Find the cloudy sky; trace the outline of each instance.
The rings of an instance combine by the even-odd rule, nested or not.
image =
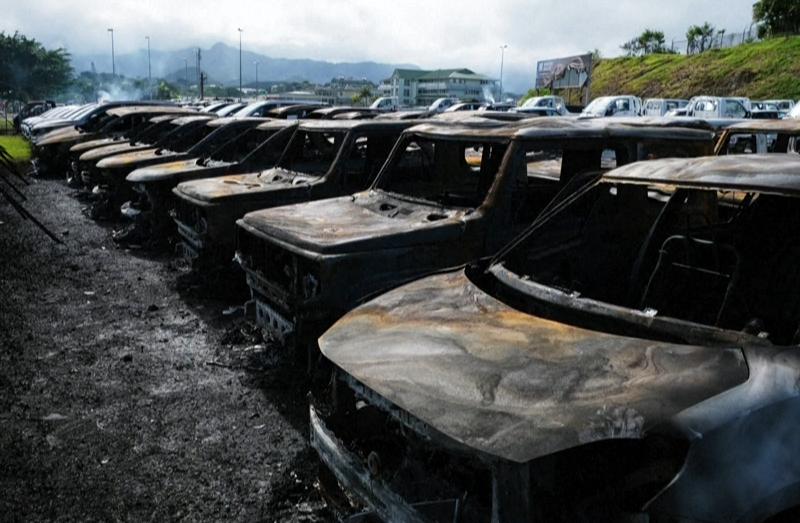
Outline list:
[[[150,35],[153,47],[166,50],[195,46],[207,47],[219,41],[238,46],[237,28],[243,28],[243,47],[276,57],[321,59],[331,61],[374,61],[416,64],[424,68],[467,67],[495,76],[499,75],[500,45],[508,44],[505,57],[506,75],[532,77],[536,61],[599,49],[604,56],[618,55],[620,43],[648,28],[662,30],[669,40],[683,39],[688,25],[708,22],[731,33],[746,30],[751,21],[752,0],[673,0],[668,2],[645,0],[493,0],[465,0],[449,2],[434,0],[404,0],[397,2],[374,0],[191,0],[27,0],[19,1],[5,0],[0,28],[4,32],[20,31],[43,42],[47,46],[63,46],[75,54],[104,52],[110,45],[107,27],[114,27],[117,53],[131,52],[146,46],[144,35]]]

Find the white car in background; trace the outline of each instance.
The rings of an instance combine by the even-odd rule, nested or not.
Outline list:
[[[686,109],[686,116],[691,116],[697,118],[709,119],[722,118],[735,118],[737,119],[750,118],[751,114],[751,104],[749,99],[737,97],[725,97],[699,96],[691,99]]]
[[[605,96],[594,99],[582,112],[579,117],[583,118],[614,117],[621,117],[640,116],[642,111],[642,102],[640,98],[632,95],[620,95],[618,96]]]
[[[570,114],[566,107],[566,104],[563,98],[559,96],[547,95],[549,96],[539,96],[530,98],[524,102],[521,106],[517,107],[513,112],[541,114],[542,109],[554,109],[560,116],[565,116]]]
[[[645,100],[642,114],[645,116],[664,116],[672,111],[684,108],[688,105],[689,100],[681,99],[651,98]]]

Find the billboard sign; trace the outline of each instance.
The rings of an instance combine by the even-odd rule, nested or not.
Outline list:
[[[537,62],[536,77],[536,83],[535,85],[537,89],[544,88],[559,89],[570,88],[582,88],[586,85],[591,75],[592,67],[592,54],[574,56]]]

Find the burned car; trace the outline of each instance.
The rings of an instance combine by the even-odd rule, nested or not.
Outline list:
[[[691,159],[666,159],[630,164],[602,175],[586,176],[577,191],[559,200],[496,256],[458,270],[427,277],[391,291],[349,312],[320,338],[319,347],[336,375],[327,388],[316,393],[311,408],[311,443],[340,485],[387,521],[509,522],[536,521],[764,522],[797,521],[800,514],[800,349],[799,249],[800,221],[800,158],[788,155],[734,155]]]
[[[800,136],[800,121],[793,119],[785,119],[783,120],[749,120],[727,126],[723,132],[716,147],[716,153],[720,155],[725,154],[781,153],[800,153],[800,144],[797,143]]]
[[[611,167],[644,158],[709,154],[713,146],[713,134],[704,130],[635,126],[610,121],[579,121],[564,119],[535,119],[507,126],[489,119],[474,119],[442,125],[422,124],[406,132],[370,190],[337,198],[253,212],[240,219],[237,254],[256,302],[257,321],[289,344],[311,349],[317,336],[341,315],[369,296],[431,272],[457,266],[495,251],[528,225],[555,195],[570,185],[570,180],[584,171]]]
[[[137,236],[141,238],[162,235],[175,226],[169,214],[174,206],[174,196],[171,190],[179,183],[186,181],[254,171],[273,167],[292,135],[296,122],[288,120],[275,120],[267,121],[252,119],[248,121],[239,119],[225,125],[190,150],[201,155],[173,162],[159,164],[134,170],[125,178],[140,195],[135,206],[137,213],[144,211],[136,217],[140,227]]]
[[[199,180],[179,184],[174,191],[179,200],[176,206],[176,220],[186,254],[193,258],[202,257],[208,260],[230,260],[234,252],[236,228],[235,221],[246,213],[254,210],[352,193],[369,187],[401,132],[415,123],[408,121],[394,121],[376,122],[368,120],[309,120],[301,122],[274,168],[259,172]]]
[[[127,106],[112,109],[108,111],[108,115],[116,118],[111,120],[97,133],[99,137],[95,139],[80,142],[70,147],[70,153],[73,158],[93,149],[110,145],[127,142],[152,125],[152,118],[163,116],[169,116],[176,117],[197,114],[195,111],[174,106],[159,106],[148,105],[144,106]]]
[[[152,118],[146,123],[150,124],[131,135],[129,140],[113,140],[105,145],[94,147],[83,147],[84,143],[73,146],[70,150],[71,161],[69,170],[67,174],[67,181],[74,185],[79,186],[85,183],[90,184],[97,179],[95,167],[97,162],[107,157],[114,156],[119,154],[137,151],[153,147],[177,127],[171,121],[183,117],[179,115],[163,115]]]
[[[212,115],[197,115],[177,118],[169,122],[174,128],[151,147],[135,151],[117,154],[100,160],[88,171],[88,178],[84,178],[84,184],[90,187],[98,187],[94,191],[98,197],[92,208],[92,217],[118,217],[121,204],[131,200],[135,194],[125,177],[132,171],[141,167],[178,160],[189,156],[189,150],[219,127],[208,124],[219,121]]]
[[[63,174],[69,166],[69,150],[72,145],[95,138],[99,133],[110,131],[104,128],[108,125],[115,126],[114,121],[119,118],[108,113],[118,107],[143,104],[130,102],[113,102],[102,104],[95,104],[84,107],[68,120],[63,121],[43,122],[39,125],[55,125],[56,129],[36,138],[33,142],[32,152],[34,159],[34,165],[38,173],[46,175]]]

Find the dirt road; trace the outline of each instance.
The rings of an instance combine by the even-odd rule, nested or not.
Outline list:
[[[25,205],[64,240],[65,246],[57,246],[0,200],[0,512],[11,520],[134,520],[327,521],[330,517],[313,486],[316,465],[307,443],[306,385],[292,378],[298,372],[280,361],[243,320],[221,314],[232,303],[214,298],[167,255],[154,256],[117,249],[110,238],[111,229],[89,220],[81,211],[83,205],[61,181],[37,180],[24,190],[30,199]]]

